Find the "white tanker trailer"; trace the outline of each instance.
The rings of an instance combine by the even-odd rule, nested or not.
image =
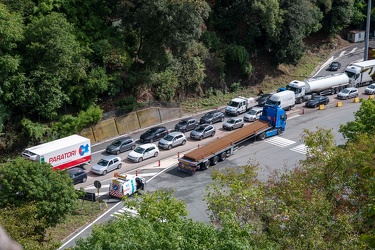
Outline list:
[[[303,81],[294,80],[287,85],[286,89],[294,92],[295,94],[296,103],[301,103],[306,100],[310,99],[312,94],[326,95],[330,94],[334,94],[339,92],[350,85],[349,78],[345,73],[337,73],[339,74],[334,74],[326,76],[307,79]]]

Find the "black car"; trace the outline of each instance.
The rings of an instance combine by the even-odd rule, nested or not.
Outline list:
[[[82,183],[86,182],[87,178],[87,174],[83,169],[78,167],[74,167],[67,170],[70,177],[73,181],[74,184],[81,183]]]
[[[256,100],[258,104],[258,106],[264,106],[269,98],[270,98],[272,94],[264,94],[262,95]]]
[[[140,136],[140,141],[143,143],[151,143],[155,141],[157,141],[161,139],[168,134],[168,131],[166,127],[160,126],[156,126],[158,127],[154,127],[148,130]]]
[[[214,110],[216,111],[211,111],[207,113],[203,116],[200,119],[200,124],[212,124],[217,122],[221,122],[224,121],[224,117],[225,117],[224,113],[218,110]]]
[[[193,130],[194,129],[199,125],[199,121],[197,119],[193,118],[185,118],[175,125],[175,130],[178,131],[182,132],[182,133]]]
[[[310,107],[314,108],[322,104],[326,104],[325,105],[329,103],[329,98],[327,96],[323,96],[317,95],[319,96],[316,96],[312,99],[306,102],[306,107]]]
[[[136,143],[132,137],[128,136],[127,136],[125,137],[124,137],[117,139],[107,146],[106,151],[107,153],[112,154],[117,154],[117,155],[122,152],[135,149],[136,145]]]
[[[332,71],[336,71],[341,68],[341,63],[339,62],[332,62],[329,66],[327,70]]]

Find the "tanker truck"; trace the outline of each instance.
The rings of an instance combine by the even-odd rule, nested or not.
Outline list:
[[[334,74],[326,76],[312,78],[301,81],[295,80],[289,83],[286,87],[286,89],[295,92],[295,97],[296,103],[301,103],[310,99],[313,94],[323,95],[334,94],[339,92],[343,89],[350,86],[349,77],[344,73],[337,73],[339,74]]]
[[[345,70],[345,72],[348,76],[350,80],[352,86],[357,87],[359,87],[373,83],[373,76],[375,73],[375,59],[371,60],[354,63],[349,65]]]

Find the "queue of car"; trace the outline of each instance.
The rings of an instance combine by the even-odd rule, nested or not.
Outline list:
[[[214,110],[206,113],[199,119],[191,117],[185,118],[179,121],[174,127],[174,131],[170,132],[165,126],[156,126],[149,129],[140,136],[140,142],[145,144],[137,146],[136,142],[131,136],[125,136],[114,140],[105,150],[108,155],[99,160],[91,169],[92,174],[105,175],[109,172],[122,167],[122,159],[118,155],[123,152],[131,150],[127,157],[130,162],[140,162],[153,157],[157,157],[159,153],[159,149],[169,150],[175,147],[185,145],[188,138],[183,134],[190,131],[189,137],[193,140],[202,140],[205,138],[212,137],[216,134],[216,129],[213,125],[213,123],[224,121],[225,117],[224,113],[218,110]],[[230,130],[242,128],[245,122],[253,122],[259,119],[262,113],[264,103],[263,102],[269,98],[272,94],[264,94],[257,99],[259,105],[253,107],[242,117],[229,118],[221,127],[225,130]],[[87,173],[82,169],[77,167],[67,170],[74,183],[74,184],[87,181]],[[320,105],[327,105],[329,102],[329,97],[322,95],[316,95],[305,103],[306,107],[316,108]],[[345,99],[358,97],[358,89],[354,88],[345,88],[337,94],[337,99]],[[368,86],[363,93],[367,94],[375,94],[375,83]],[[159,141],[157,145],[152,142]]]

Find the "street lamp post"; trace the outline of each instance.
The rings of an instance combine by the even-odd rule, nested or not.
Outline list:
[[[370,23],[371,11],[372,0],[368,0],[367,16],[366,25],[365,42],[364,59],[364,61],[368,60],[369,42]]]

